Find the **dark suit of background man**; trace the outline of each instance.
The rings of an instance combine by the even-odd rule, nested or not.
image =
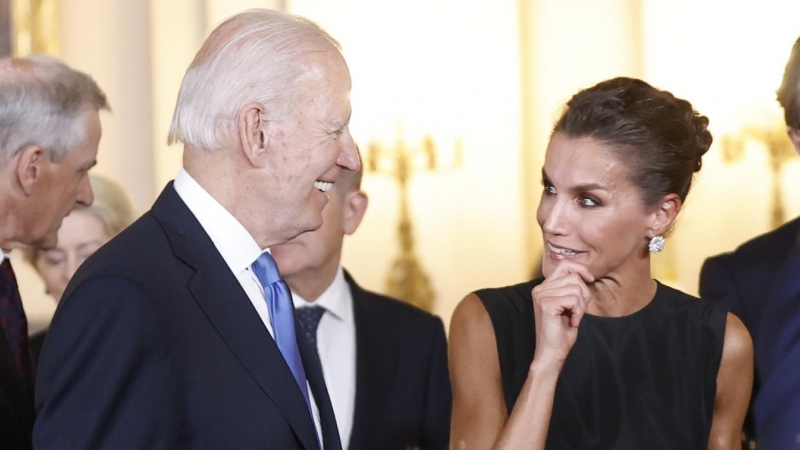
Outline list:
[[[184,166],[173,183],[168,184],[149,212],[86,260],[67,287],[46,338],[38,369],[34,444],[37,450],[112,449],[172,450],[179,449],[237,450],[264,449],[341,449],[334,416],[319,364],[294,318],[288,287],[269,273],[278,273],[265,248],[321,226],[328,190],[343,170],[358,170],[359,160],[348,126],[350,115],[350,74],[336,42],[311,22],[273,11],[251,10],[228,19],[211,33],[187,71],[180,90],[169,139],[184,143]]]
[[[361,172],[344,174],[329,193],[330,200],[323,213],[323,227],[313,232],[305,233],[286,243],[272,247],[272,252],[284,277],[292,290],[297,313],[311,341],[316,344],[344,447],[350,450],[403,450],[407,448],[444,449],[448,448],[449,428],[452,397],[448,373],[446,339],[441,319],[405,303],[361,289],[340,265],[344,235],[356,232],[368,205],[367,195],[360,190]]]
[[[95,165],[101,130],[98,111],[108,108],[104,94],[89,76],[71,69],[56,59],[41,54],[26,58],[0,58],[0,262],[0,387],[0,450],[32,449],[31,437],[34,415],[26,320],[14,274],[7,256],[13,248],[51,248],[57,244],[57,232],[62,220],[76,204],[89,205],[94,200],[87,172]]]
[[[750,416],[759,450],[785,450],[800,448],[800,243],[800,217],[773,231],[747,242],[731,253],[719,255],[706,261],[701,272],[700,289],[701,297],[723,303],[732,313],[740,317],[752,335],[755,347],[756,383]],[[795,43],[786,67],[782,84],[777,92],[778,99],[784,110],[788,134],[796,149],[800,152],[800,39]]]

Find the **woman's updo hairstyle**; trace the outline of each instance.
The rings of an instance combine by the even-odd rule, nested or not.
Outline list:
[[[631,182],[641,189],[643,202],[648,206],[656,205],[666,194],[675,193],[684,201],[690,189],[694,173],[700,170],[702,157],[708,150],[712,142],[712,135],[707,129],[709,122],[707,118],[696,112],[688,101],[677,98],[668,92],[657,89],[642,80],[621,77],[605,81],[579,92],[570,99],[552,133],[562,133],[573,138],[589,137],[612,147],[628,170]]]

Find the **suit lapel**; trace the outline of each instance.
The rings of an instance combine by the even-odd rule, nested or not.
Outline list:
[[[381,323],[375,316],[369,304],[368,294],[357,285],[349,273],[345,272],[345,276],[352,291],[356,332],[356,394],[353,424],[350,442],[352,448],[365,448],[369,443],[369,436],[375,433],[380,433],[384,417],[380,412],[385,409],[391,386],[386,384],[397,372],[395,352],[380,336],[384,334]]]
[[[152,211],[155,217],[160,221],[177,257],[196,270],[187,287],[195,300],[233,353],[266,394],[278,407],[306,449],[313,450],[318,449],[313,422],[306,407],[305,400],[275,342],[260,319],[247,296],[206,233],[180,198],[170,183],[154,205]]]

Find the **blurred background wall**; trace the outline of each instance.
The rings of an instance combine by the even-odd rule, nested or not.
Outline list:
[[[792,45],[799,34],[800,1],[792,0],[606,0],[170,0],[11,0],[12,7],[45,4],[41,18],[53,30],[57,53],[70,65],[92,74],[108,95],[114,113],[102,115],[104,130],[96,172],[119,180],[128,190],[140,212],[144,212],[180,167],[181,148],[164,144],[182,75],[210,29],[227,17],[252,6],[280,9],[312,18],[341,42],[353,78],[351,130],[362,150],[376,145],[390,152],[401,138],[409,148],[421,147],[426,135],[433,139],[440,164],[431,172],[419,161],[407,188],[417,259],[430,278],[436,297],[434,311],[447,321],[458,300],[476,288],[509,284],[528,279],[538,263],[541,246],[535,211],[540,193],[540,168],[551,125],[562,104],[577,90],[616,75],[637,76],[690,101],[709,118],[715,139],[676,230],[653,265],[658,278],[696,294],[699,268],[706,256],[731,249],[748,238],[770,229],[774,198],[772,179],[779,176],[785,220],[800,214],[800,202],[791,195],[800,192],[800,158],[790,159],[778,173],[771,168],[768,149],[759,138],[741,138],[748,127],[782,133],[782,115],[773,96]],[[364,287],[384,292],[390,265],[400,251],[397,232],[399,190],[395,178],[387,170],[366,173],[364,186],[372,202],[359,232],[345,241],[344,264]],[[32,269],[16,264],[32,330],[44,326],[55,308]]]

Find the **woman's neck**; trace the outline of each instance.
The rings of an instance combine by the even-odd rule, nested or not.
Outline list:
[[[621,317],[629,315],[642,309],[654,298],[657,287],[657,283],[651,278],[650,271],[649,257],[645,261],[641,261],[633,267],[623,268],[611,272],[601,277],[594,282],[588,285],[592,296],[587,312],[592,315],[607,317]]]

